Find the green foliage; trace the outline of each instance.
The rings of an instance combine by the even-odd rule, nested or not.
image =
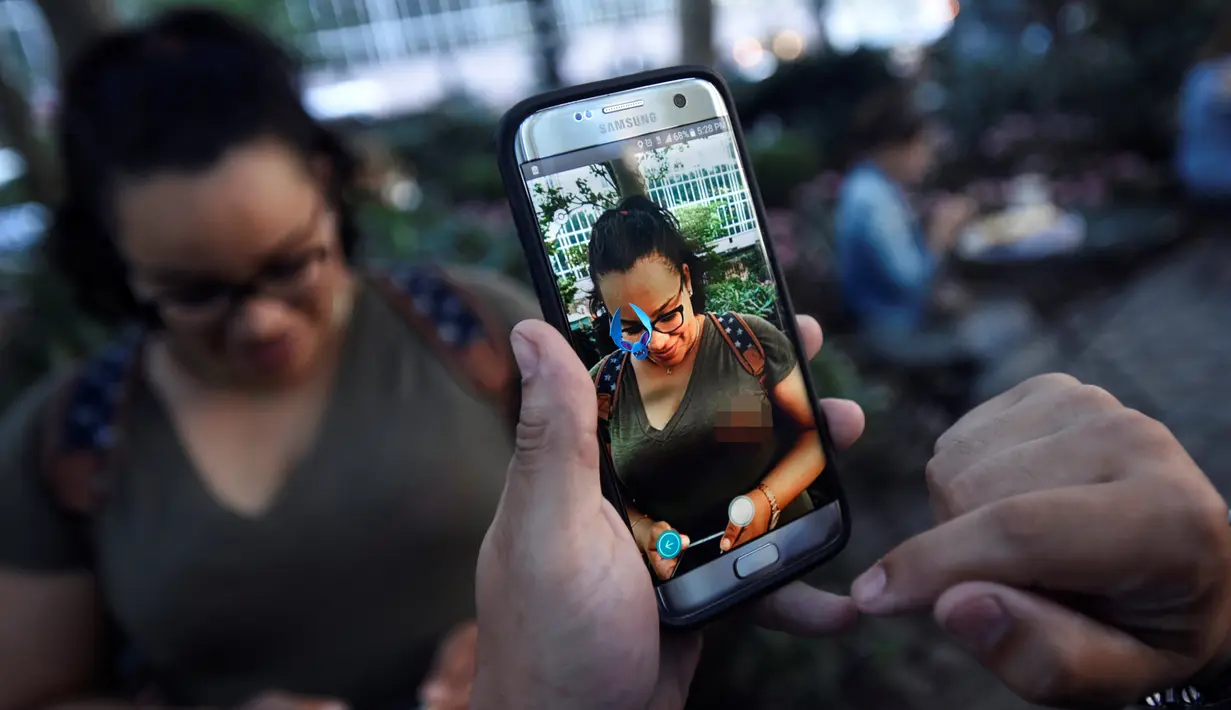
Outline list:
[[[723,236],[725,231],[722,224],[719,210],[726,205],[725,201],[715,201],[713,202],[678,208],[673,212],[679,222],[682,234],[691,242],[699,246],[707,245]]]
[[[82,316],[73,303],[70,292],[62,280],[50,274],[47,265],[40,259],[34,259],[25,273],[5,277],[0,284],[0,294],[16,294],[13,312],[1,319],[8,322],[0,339],[0,411],[6,409],[25,389],[48,373],[65,367],[101,345],[109,335],[105,329]]]
[[[496,270],[524,281],[528,278],[523,254],[511,222],[493,225],[487,216],[434,204],[426,205],[412,213],[399,212],[380,204],[367,204],[360,213],[360,220],[364,235],[363,256],[365,260],[379,264],[424,260],[456,264],[466,264]]]
[[[726,279],[707,284],[706,293],[708,302],[707,309],[713,312],[733,311],[741,314],[761,316],[772,320],[776,319],[775,290],[771,284],[740,279]]]
[[[787,132],[768,144],[750,147],[750,157],[765,205],[769,207],[788,208],[792,206],[792,197],[795,189],[815,176],[823,169],[822,153],[817,140],[801,132]]]
[[[532,189],[533,199],[538,209],[540,228],[543,234],[550,234],[555,223],[565,221],[581,208],[588,207],[602,212],[616,205],[620,198],[617,178],[613,167],[609,164],[589,166],[590,175],[598,180],[600,185],[597,189],[587,180],[577,177],[572,188],[549,186],[541,182],[535,184]],[[557,247],[553,238],[547,241],[549,251],[554,254]]]

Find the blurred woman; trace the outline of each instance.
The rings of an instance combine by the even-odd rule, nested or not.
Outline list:
[[[1198,200],[1220,201],[1231,197],[1231,91],[1231,10],[1227,10],[1187,75],[1180,93],[1179,138],[1176,156],[1177,170],[1190,195]]]
[[[660,580],[695,567],[813,509],[806,491],[821,474],[826,462],[800,366],[790,340],[768,321],[753,315],[706,313],[705,269],[670,212],[643,196],[632,196],[602,215],[593,225],[589,247],[589,273],[595,288],[590,311],[609,314],[616,322],[611,331],[625,341],[644,342],[645,350],[639,358],[621,348],[593,367],[607,437],[635,539]],[[667,530],[677,530],[686,550],[691,539],[723,532],[718,544],[666,559],[657,552],[658,537]],[[729,523],[728,505],[743,494],[756,506],[751,523],[741,528]]]
[[[509,411],[467,385],[433,347],[466,338],[475,324],[439,322],[439,336],[408,326],[405,304],[353,265],[357,242],[352,195],[356,164],[337,138],[306,113],[294,63],[264,36],[208,11],[180,9],[137,29],[105,36],[66,72],[59,125],[66,193],[50,237],[50,256],[93,317],[135,328],[134,347],[93,361],[86,375],[62,373],[32,388],[0,424],[0,709],[125,697],[120,679],[165,704],[223,707],[251,704],[283,707],[330,699],[358,708],[411,707],[422,698],[431,708],[465,708],[473,659],[473,576],[478,550],[498,500],[511,448]],[[447,278],[498,326],[490,342],[507,345],[508,329],[539,310],[521,290],[490,274],[449,273]],[[62,423],[70,451],[50,480],[41,456]],[[107,450],[108,478],[86,481],[89,447],[120,439]],[[428,279],[433,289],[415,296],[453,313],[449,289]],[[486,363],[489,373],[514,372],[506,351],[496,348]],[[440,675],[419,688],[443,639]],[[74,410],[59,411],[68,382]],[[105,489],[96,509],[80,504]]]

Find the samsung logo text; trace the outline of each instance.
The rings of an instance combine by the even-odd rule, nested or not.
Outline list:
[[[646,126],[657,122],[657,118],[656,113],[651,113],[619,119],[599,124],[599,130],[600,134],[604,134],[632,128]]]

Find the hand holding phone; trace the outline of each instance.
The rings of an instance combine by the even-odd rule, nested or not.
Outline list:
[[[623,513],[656,587],[662,621],[673,626],[693,626],[786,582],[841,550],[849,533],[848,517],[835,473],[824,418],[818,415],[799,335],[771,246],[765,238],[765,220],[728,90],[709,70],[688,69],[646,74],[535,98],[514,108],[503,118],[500,139],[500,166],[546,319],[563,332],[591,372],[598,411],[606,496]],[[753,501],[753,515],[748,524],[733,526],[727,508],[736,496]],[[723,537],[717,545],[686,544],[687,536]]]
[[[633,542],[623,517],[602,492],[591,380],[562,335],[546,323],[527,321],[515,328],[514,343],[523,375],[522,410],[515,452],[508,471],[504,494],[483,545],[477,567],[478,666],[471,708],[551,707],[682,707],[700,651],[700,634],[662,630],[657,590],[647,583],[644,555]],[[779,590],[753,610],[755,617],[764,627],[797,635],[821,636],[851,627],[856,618],[852,601],[795,582]],[[852,402],[826,401],[821,403],[829,417],[839,450],[853,442],[862,430],[863,416]],[[805,320],[809,355],[820,347],[820,328],[811,319]]]

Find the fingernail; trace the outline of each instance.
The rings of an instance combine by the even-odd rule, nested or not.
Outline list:
[[[434,682],[423,687],[420,692],[420,701],[428,705],[435,705],[445,700],[447,694],[447,690],[443,684]]]
[[[528,339],[516,330],[511,333],[510,342],[514,355],[523,379],[529,379],[537,374],[539,362],[539,353],[537,347]]]
[[[884,594],[887,583],[887,577],[882,566],[877,564],[858,577],[852,585],[852,596],[861,611],[870,612],[880,611],[885,605],[886,598]]]
[[[725,538],[720,541],[720,548],[722,551],[726,551],[730,549],[731,545],[730,541]]]
[[[942,627],[960,643],[976,654],[985,654],[995,649],[1011,629],[1014,620],[997,598],[985,595],[956,606],[941,622]]]

